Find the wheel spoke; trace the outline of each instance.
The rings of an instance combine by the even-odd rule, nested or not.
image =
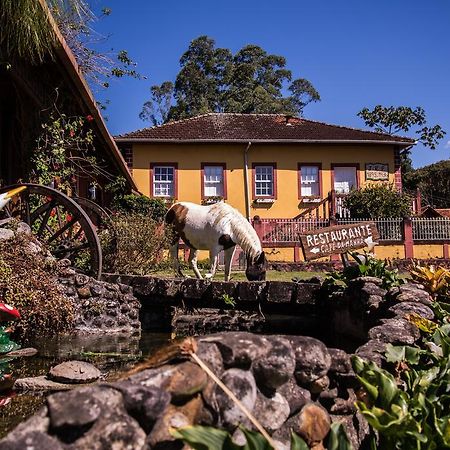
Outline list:
[[[39,238],[42,234],[47,225],[51,212],[56,204],[55,200],[52,200],[45,209],[46,209],[45,214],[40,225],[39,229],[37,233],[37,235]]]
[[[78,221],[78,217],[77,216],[73,216],[70,221],[66,222],[66,224],[50,237],[47,241],[48,245],[60,236],[71,227]]]
[[[70,247],[57,249],[52,252],[53,255],[56,256],[60,254],[66,253],[70,253],[71,254],[80,250],[88,248],[90,246],[88,242],[84,242],[86,243],[75,245]]]

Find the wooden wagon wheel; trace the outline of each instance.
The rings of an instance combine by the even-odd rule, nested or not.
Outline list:
[[[100,243],[94,226],[88,215],[80,205],[66,195],[52,188],[36,184],[27,183],[4,187],[0,189],[0,194],[19,186],[24,186],[28,188],[19,194],[19,198],[14,199],[2,210],[6,216],[15,217],[29,224],[34,235],[42,242],[47,245],[54,257],[58,259],[70,259],[75,269],[86,273],[99,279],[102,271],[102,253]]]

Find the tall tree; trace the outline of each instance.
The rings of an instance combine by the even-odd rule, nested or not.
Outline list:
[[[172,82],[167,81],[159,85],[151,86],[150,91],[151,93],[150,100],[144,103],[142,110],[139,116],[142,120],[151,122],[150,123],[154,126],[161,124],[167,121],[172,101],[174,86]]]
[[[255,45],[247,45],[233,55],[229,49],[215,47],[215,41],[207,36],[201,36],[191,42],[188,49],[182,56],[180,60],[181,69],[176,78],[173,91],[174,103],[164,121],[190,117],[203,113],[214,112],[259,113],[282,113],[296,115],[301,115],[305,106],[311,102],[320,100],[320,95],[309,81],[301,78],[293,80],[291,71],[286,68],[286,59],[281,56],[268,54],[264,49]],[[141,119],[154,123],[150,111],[157,111],[169,96],[157,97],[152,90],[150,100],[146,102],[140,115]],[[287,90],[290,94],[284,95]]]
[[[385,107],[381,105],[377,105],[371,110],[364,108],[356,114],[362,118],[367,126],[375,129],[375,131],[391,134],[395,134],[412,131],[418,135],[417,140],[427,147],[435,149],[438,144],[439,140],[443,138],[446,133],[440,125],[427,126],[426,113],[422,107],[413,108],[405,106],[394,107],[394,106]],[[402,153],[402,162],[403,174],[412,170],[412,165],[409,151]]]

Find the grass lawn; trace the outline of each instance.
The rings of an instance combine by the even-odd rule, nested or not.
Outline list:
[[[279,271],[269,270],[267,273],[267,280],[272,281],[292,281],[292,277],[293,278],[307,279],[315,276],[319,276],[323,277],[326,276],[326,272],[313,272],[301,271],[283,272]],[[231,276],[231,281],[245,281],[246,279],[244,271],[232,271]],[[154,272],[148,275],[152,276],[174,277],[173,271],[164,271]],[[220,281],[224,281],[224,274],[222,271],[218,271],[215,276],[213,280]],[[186,276],[194,277],[193,271],[189,269],[186,269],[182,271]],[[203,275],[207,272],[204,270],[200,270]]]

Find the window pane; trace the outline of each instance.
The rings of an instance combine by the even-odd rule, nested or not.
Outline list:
[[[224,193],[224,185],[223,166],[204,166],[204,196],[219,196],[223,197]]]
[[[273,196],[274,189],[273,188],[273,166],[255,166],[255,196]]]
[[[349,193],[351,189],[356,187],[357,183],[356,182],[356,167],[334,167],[334,188],[337,194],[342,194]]]
[[[174,182],[175,168],[170,166],[155,166],[153,169],[153,195],[156,197],[174,197]]]
[[[301,180],[301,197],[315,196],[320,196],[319,183],[319,166],[301,166],[300,170]]]

